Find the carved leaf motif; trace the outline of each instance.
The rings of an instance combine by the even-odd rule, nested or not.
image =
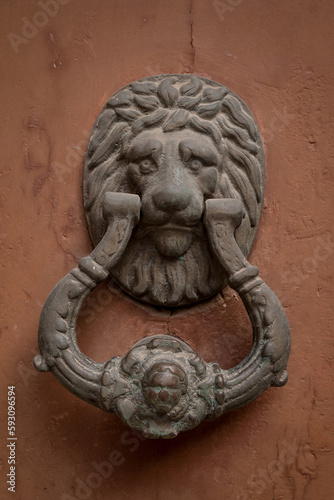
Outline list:
[[[237,125],[241,125],[248,130],[253,140],[256,140],[257,134],[255,123],[251,118],[251,117],[236,98],[230,95],[227,95],[222,102],[223,107],[227,108],[233,120]]]
[[[64,333],[66,332],[68,327],[66,321],[60,317],[59,317],[55,319],[55,327],[57,331]]]
[[[182,127],[186,124],[189,114],[187,111],[183,110],[174,111],[163,127],[164,131],[168,132],[180,127]]]
[[[204,90],[203,95],[203,102],[211,102],[220,101],[224,96],[227,92],[227,89],[218,87],[216,88],[208,88]]]
[[[113,107],[125,106],[129,106],[132,102],[132,94],[129,90],[125,90],[116,94],[116,96],[112,97],[108,100],[108,104]]]
[[[219,132],[218,128],[214,126],[208,121],[204,121],[200,119],[196,116],[192,116],[189,120],[193,127],[205,134],[210,134],[216,143],[216,144],[220,144],[221,139],[221,135]]]
[[[221,103],[219,102],[215,102],[207,105],[203,105],[199,107],[197,112],[201,117],[202,118],[208,119],[214,117],[220,109],[221,105]]]
[[[179,96],[178,90],[173,86],[173,79],[169,78],[169,79],[162,80],[157,90],[157,92],[161,100],[165,105],[167,107],[172,107],[174,103],[175,103]]]
[[[115,144],[119,139],[122,132],[128,127],[128,123],[118,123],[111,131],[107,130],[108,134],[96,150],[91,159],[89,163],[89,168],[91,169],[108,155],[108,152],[113,148]]]
[[[280,331],[279,329],[275,328],[275,332],[271,339],[267,343],[264,347],[262,354],[265,357],[270,357],[273,363],[277,361],[285,355],[289,348],[289,344],[288,343],[286,334],[284,329]]]
[[[109,108],[106,108],[101,115],[98,120],[96,125],[96,129],[95,130],[97,129],[105,133],[106,128],[107,128],[113,124],[116,119],[116,115],[114,110]]]
[[[141,113],[138,111],[134,109],[130,108],[116,108],[116,113],[122,118],[128,121],[128,122],[132,122],[141,117]]]
[[[69,297],[71,299],[77,298],[84,290],[86,286],[79,282],[75,279],[71,279],[66,282],[66,283],[64,287],[64,292],[61,297],[62,297],[61,301],[67,301]]]
[[[157,98],[154,96],[135,96],[134,99],[137,104],[141,107],[147,110],[153,111],[155,109],[159,106],[159,102]]]
[[[58,333],[59,334],[55,334],[55,342],[57,347],[62,350],[66,349],[69,345],[69,343],[65,335]]]
[[[180,98],[178,101],[178,105],[183,108],[188,109],[192,109],[196,107],[201,101],[201,97],[200,95],[196,97],[191,97],[187,96],[181,97]]]
[[[220,116],[217,120],[222,129],[223,134],[234,139],[243,147],[255,154],[258,154],[259,148],[256,143],[252,141],[246,131],[237,126],[232,124],[227,118],[228,117]]]
[[[131,84],[131,88],[134,93],[137,94],[149,95],[155,93],[156,89],[156,85],[154,83],[150,82],[144,82],[146,83],[140,82],[135,82]]]
[[[96,149],[98,147],[106,132],[106,130],[109,130],[115,122],[117,118],[115,111],[107,108],[102,114],[98,121],[96,126],[93,130],[89,143],[88,148],[88,154],[89,158]]]
[[[202,83],[198,78],[194,77],[192,77],[190,81],[181,86],[180,91],[182,95],[189,96],[194,96],[198,94],[202,88]]]
[[[248,177],[253,188],[256,194],[256,198],[259,203],[261,196],[261,182],[259,169],[255,159],[245,151],[240,151],[242,150],[236,148],[230,143],[228,147],[229,154],[233,158],[243,166],[245,167]]]
[[[136,134],[143,130],[146,126],[152,126],[157,124],[161,122],[165,117],[167,113],[167,111],[163,109],[159,109],[154,113],[143,117],[138,119],[133,125],[132,128],[133,133]]]
[[[290,332],[288,321],[281,305],[274,293],[267,285],[263,284],[261,288],[263,293],[266,294],[266,304],[264,308],[262,321],[264,325],[270,323],[266,329],[265,338],[269,339],[264,346],[262,353],[263,357],[270,357],[273,363],[274,363],[283,358],[287,360],[290,348],[290,337],[289,330]]]
[[[90,181],[91,183],[89,195],[86,192],[84,195],[84,205],[87,210],[91,209],[92,206],[95,200],[99,199],[101,192],[101,186],[103,186],[105,182],[106,174],[104,170],[99,168],[94,168],[90,174]]]

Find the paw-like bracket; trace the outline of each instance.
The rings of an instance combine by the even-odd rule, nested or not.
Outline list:
[[[227,277],[229,286],[239,294],[245,306],[253,328],[253,345],[247,357],[234,368],[222,370],[217,363],[207,363],[184,342],[171,336],[159,335],[145,338],[135,344],[123,358],[114,357],[104,363],[95,362],[82,353],[78,346],[76,336],[76,323],[81,306],[90,292],[109,275],[110,270],[118,264],[130,239],[133,229],[140,219],[140,199],[137,195],[106,192],[103,203],[104,217],[108,223],[108,228],[103,238],[89,256],[81,259],[77,267],[70,271],[52,290],[42,310],[39,328],[39,345],[41,354],[35,357],[34,364],[39,371],[50,371],[69,391],[86,401],[108,412],[115,412],[128,424],[150,438],[174,438],[179,432],[193,428],[204,419],[213,419],[225,412],[242,406],[253,400],[271,386],[283,386],[287,380],[286,368],[290,349],[290,333],[288,321],[278,298],[259,276],[259,270],[247,262],[235,239],[235,230],[240,225],[243,215],[243,207],[238,199],[206,200],[204,222],[211,248]]]

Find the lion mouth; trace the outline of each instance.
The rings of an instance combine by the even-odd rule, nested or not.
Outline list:
[[[197,231],[195,227],[190,227],[180,226],[169,223],[161,226],[147,226],[141,227],[138,236],[139,238],[143,238],[144,236],[148,235],[160,254],[166,257],[177,258],[182,256],[189,248]]]
[[[182,256],[188,250],[193,239],[193,234],[191,231],[182,229],[175,229],[159,228],[159,230],[150,234],[150,236],[160,254],[167,257],[177,258]]]

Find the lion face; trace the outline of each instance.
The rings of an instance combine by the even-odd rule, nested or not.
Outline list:
[[[197,132],[186,130],[175,132],[165,132],[154,129],[139,134],[131,144],[126,155],[128,165],[127,176],[134,193],[138,194],[142,201],[142,216],[139,230],[137,234],[138,238],[148,237],[162,256],[173,258],[179,258],[188,250],[194,239],[203,234],[202,219],[205,199],[212,197],[217,187],[220,153],[211,139]]]
[[[134,82],[119,91],[109,99],[98,117],[89,142],[84,173],[84,201],[90,236],[96,246],[107,229],[102,213],[102,202],[105,191],[136,193],[141,197],[141,218],[117,268],[112,269],[111,274],[122,289],[141,301],[168,307],[187,305],[210,297],[225,286],[227,279],[211,251],[202,221],[205,202],[208,198],[238,198],[244,204],[245,216],[235,235],[242,252],[247,256],[254,239],[262,207],[264,187],[264,160],[262,144],[254,119],[244,102],[224,86],[201,77],[186,75],[161,75]]]

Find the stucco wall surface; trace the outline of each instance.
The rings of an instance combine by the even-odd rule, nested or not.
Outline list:
[[[333,265],[334,251],[333,214],[334,149],[333,132],[334,45],[333,34],[334,3],[329,0],[139,0],[28,0],[1,2],[1,153],[1,341],[0,497],[24,500],[127,499],[164,500],[331,500],[334,496],[333,380]],[[270,389],[254,402],[211,423],[205,423],[171,441],[144,441],[134,434],[114,415],[109,415],[73,397],[51,375],[35,372],[31,362],[37,351],[37,333],[40,311],[52,287],[91,250],[82,204],[82,176],[84,155],[90,131],[105,100],[121,87],[139,78],[161,73],[194,73],[224,84],[241,97],[253,112],[263,137],[266,156],[267,179],[264,209],[255,244],[249,259],[282,302],[291,324],[292,342],[288,385],[279,389]],[[217,361],[226,369],[244,358],[252,343],[249,322],[238,297],[230,289],[192,310],[155,311],[130,299],[112,283],[105,283],[90,296],[79,320],[79,342],[83,352],[102,362],[114,355],[123,355],[133,343],[148,333],[168,333],[182,337],[207,361]],[[16,494],[7,491],[7,386],[16,386]]]

